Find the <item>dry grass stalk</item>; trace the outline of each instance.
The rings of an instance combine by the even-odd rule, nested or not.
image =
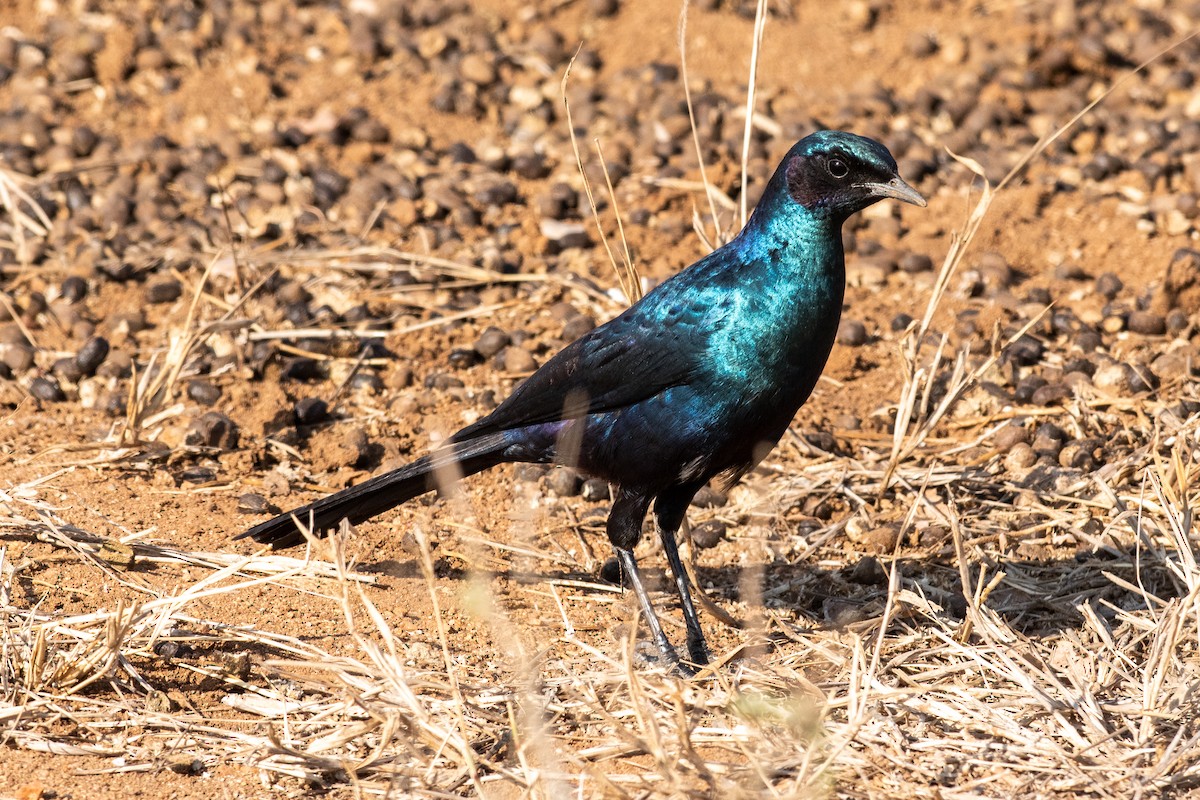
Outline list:
[[[713,227],[713,233],[711,237],[707,234],[697,211],[693,211],[693,228],[709,252],[724,243],[725,237],[715,205],[714,189],[708,179],[703,150],[700,142],[690,90],[690,84],[686,53],[686,41],[687,17],[690,0],[684,0],[681,7],[677,30],[677,44],[680,55],[682,81],[692,137],[701,177],[701,186],[708,206]],[[731,200],[727,208],[733,205]]]
[[[632,303],[640,299],[643,293],[640,275],[633,261],[631,252],[626,237],[622,218],[609,171],[603,153],[599,138],[593,140],[601,168],[604,176],[610,204],[613,209],[622,248],[621,252],[622,258],[619,269],[624,271],[624,278],[622,282],[628,285],[632,289],[633,295],[627,295]]]
[[[601,153],[601,161],[618,225],[623,246],[624,261],[618,261],[609,242],[599,215],[597,203],[584,167],[567,95],[567,88],[571,71],[577,57],[578,51],[566,65],[560,87],[560,96],[563,103],[572,149],[597,232],[625,298],[630,303],[636,302],[642,295],[641,278],[630,257],[619,212],[606,167]],[[600,149],[598,140],[596,144],[599,153]]]
[[[249,322],[243,323],[232,321],[237,310],[264,285],[268,278],[264,277],[251,287],[215,321],[201,325],[199,319],[200,302],[208,296],[204,290],[218,259],[213,258],[197,281],[182,329],[171,333],[161,364],[157,363],[157,352],[139,379],[136,372],[130,381],[130,394],[125,424],[116,443],[120,447],[139,443],[144,431],[161,419],[178,414],[181,408],[166,406],[178,395],[180,379],[191,355],[217,331],[251,326]]]
[[[747,85],[744,129],[742,147],[739,206],[740,212],[740,226],[744,227],[749,216],[748,205],[748,168],[750,144],[754,126],[757,73],[759,58],[759,51],[764,34],[767,14],[767,0],[757,0],[756,7],[749,75]]]
[[[43,239],[48,235],[53,224],[41,206],[28,192],[25,188],[30,182],[28,178],[8,169],[0,167],[0,205],[10,222],[5,226],[12,238],[10,245],[19,264],[28,264],[30,258],[28,238]]]

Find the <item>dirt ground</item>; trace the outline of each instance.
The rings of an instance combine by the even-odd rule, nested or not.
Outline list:
[[[287,794],[699,796],[729,788],[697,767],[673,784],[652,737],[599,755],[587,750],[589,732],[632,723],[636,709],[571,729],[572,704],[547,687],[622,660],[635,607],[603,580],[605,491],[552,470],[503,467],[464,481],[460,498],[419,500],[359,526],[343,543],[375,618],[344,583],[280,561],[262,572],[202,561],[206,554],[254,555],[231,537],[266,517],[405,462],[480,415],[572,337],[622,310],[618,279],[588,213],[558,86],[571,54],[582,48],[566,91],[606,234],[619,241],[593,139],[618,171],[615,197],[638,271],[648,287],[707,252],[694,229],[735,231],[754,4],[699,2],[687,18],[687,79],[707,135],[708,179],[735,202],[710,219],[684,109],[676,7],[628,0],[211,4],[39,2],[0,2],[0,54],[0,169],[25,174],[51,225],[19,234],[13,204],[0,211],[7,377],[0,375],[0,604],[6,607],[0,716],[0,798],[241,797]],[[972,562],[1010,575],[989,589],[1008,625],[1049,652],[1082,628],[1074,604],[1114,588],[1054,589],[1037,600],[1013,575],[1074,575],[1073,564],[1134,551],[1124,514],[1099,490],[1068,490],[1096,473],[1122,498],[1150,491],[1144,470],[1174,470],[1180,509],[1194,496],[1195,408],[1200,294],[1177,250],[1196,247],[1200,167],[1186,137],[1200,135],[1191,43],[1132,78],[997,194],[935,311],[920,358],[941,401],[958,352],[973,369],[1029,322],[1038,352],[991,363],[876,497],[862,497],[888,467],[911,343],[944,262],[981,195],[982,181],[947,151],[975,160],[994,184],[1038,141],[1140,62],[1182,37],[1199,18],[1188,4],[849,2],[772,3],[758,62],[750,198],[795,138],[816,127],[843,127],[888,143],[929,208],[881,204],[847,226],[848,286],[842,331],[821,383],[778,448],[737,487],[691,509],[691,526],[719,525],[721,542],[692,552],[703,591],[748,626],[703,621],[730,681],[783,664],[819,696],[839,697],[857,653],[917,651],[907,632],[879,625],[892,563],[910,596],[928,591],[959,625],[965,600],[950,530],[963,525]],[[309,662],[359,659],[386,639],[385,626],[430,694],[429,720],[454,719],[453,698],[465,694],[487,712],[446,729],[504,731],[528,693],[546,693],[545,730],[596,770],[563,761],[561,784],[531,782],[536,751],[477,740],[479,754],[504,765],[486,780],[433,766],[391,783],[351,766],[371,748],[288,762],[288,715],[254,713],[242,699],[294,692],[358,721],[355,693]],[[1112,783],[1032,782],[1019,758],[938,756],[939,733],[897,714],[892,749],[850,738],[818,780],[782,756],[768,776],[730,779],[748,795],[891,797],[1184,795],[1196,771],[1185,762],[1134,791]],[[85,616],[188,594],[206,580],[234,589],[191,597],[170,624],[186,644],[165,652],[171,631],[148,633],[119,660],[70,674],[70,642],[40,675],[21,660],[38,625],[93,631]],[[683,638],[660,551],[648,543],[641,554],[674,638]],[[725,685],[679,701],[703,741]],[[113,351],[92,378],[61,365],[99,335]],[[247,626],[279,638],[191,640],[188,625]],[[1195,632],[1170,651],[1183,694],[1197,663]],[[128,712],[133,697],[160,697],[177,730]],[[730,774],[755,763],[755,751],[712,739],[701,760],[727,747]],[[1196,734],[1182,721],[1138,745],[1168,751]],[[808,633],[848,654],[824,662],[800,640]],[[297,402],[322,399],[331,412],[297,423]],[[1185,587],[1160,596],[1185,610],[1196,597]],[[203,416],[213,411],[237,425],[232,439]],[[843,725],[854,697],[822,712]],[[481,354],[491,327],[512,343]],[[578,247],[547,222],[581,226]],[[72,303],[64,280],[83,277],[85,295]],[[1029,718],[1077,713],[1064,703]],[[34,383],[54,377],[60,398]],[[1108,714],[1128,699],[1098,699]]]

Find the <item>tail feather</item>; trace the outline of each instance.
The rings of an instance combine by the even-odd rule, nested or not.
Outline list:
[[[317,533],[336,527],[343,518],[354,524],[364,521],[418,496],[438,488],[448,469],[463,476],[474,474],[506,461],[504,451],[507,445],[504,435],[500,433],[460,442],[401,467],[263,522],[238,535],[236,539],[249,538],[277,549],[293,546],[304,542],[304,537],[296,522]]]

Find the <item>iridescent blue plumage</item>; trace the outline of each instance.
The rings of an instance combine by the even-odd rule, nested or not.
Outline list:
[[[923,205],[923,199],[897,176],[895,160],[881,144],[849,133],[825,131],[801,139],[785,156],[744,229],[735,239],[668,280],[616,318],[567,346],[512,393],[493,413],[458,432],[443,451],[292,512],[318,529],[334,525],[343,517],[359,522],[435,487],[433,474],[442,464],[455,463],[465,475],[508,461],[546,462],[569,459],[587,473],[610,480],[616,489],[607,532],[642,604],[650,629],[665,659],[679,663],[654,615],[631,554],[652,501],[684,610],[691,662],[705,664],[708,654],[680,564],[674,537],[692,497],[706,482],[720,474],[733,481],[769,452],[812,390],[827,360],[838,325],[845,285],[841,225],[848,216],[886,196]],[[243,535],[279,546],[300,538],[289,514],[262,523]]]

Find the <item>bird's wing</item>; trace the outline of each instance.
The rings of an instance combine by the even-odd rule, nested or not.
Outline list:
[[[687,383],[696,373],[696,365],[706,349],[706,330],[695,324],[671,324],[671,312],[664,318],[646,308],[635,308],[567,346],[525,381],[491,414],[458,432],[454,438],[461,441],[484,434],[624,408],[652,397],[669,388]]]

